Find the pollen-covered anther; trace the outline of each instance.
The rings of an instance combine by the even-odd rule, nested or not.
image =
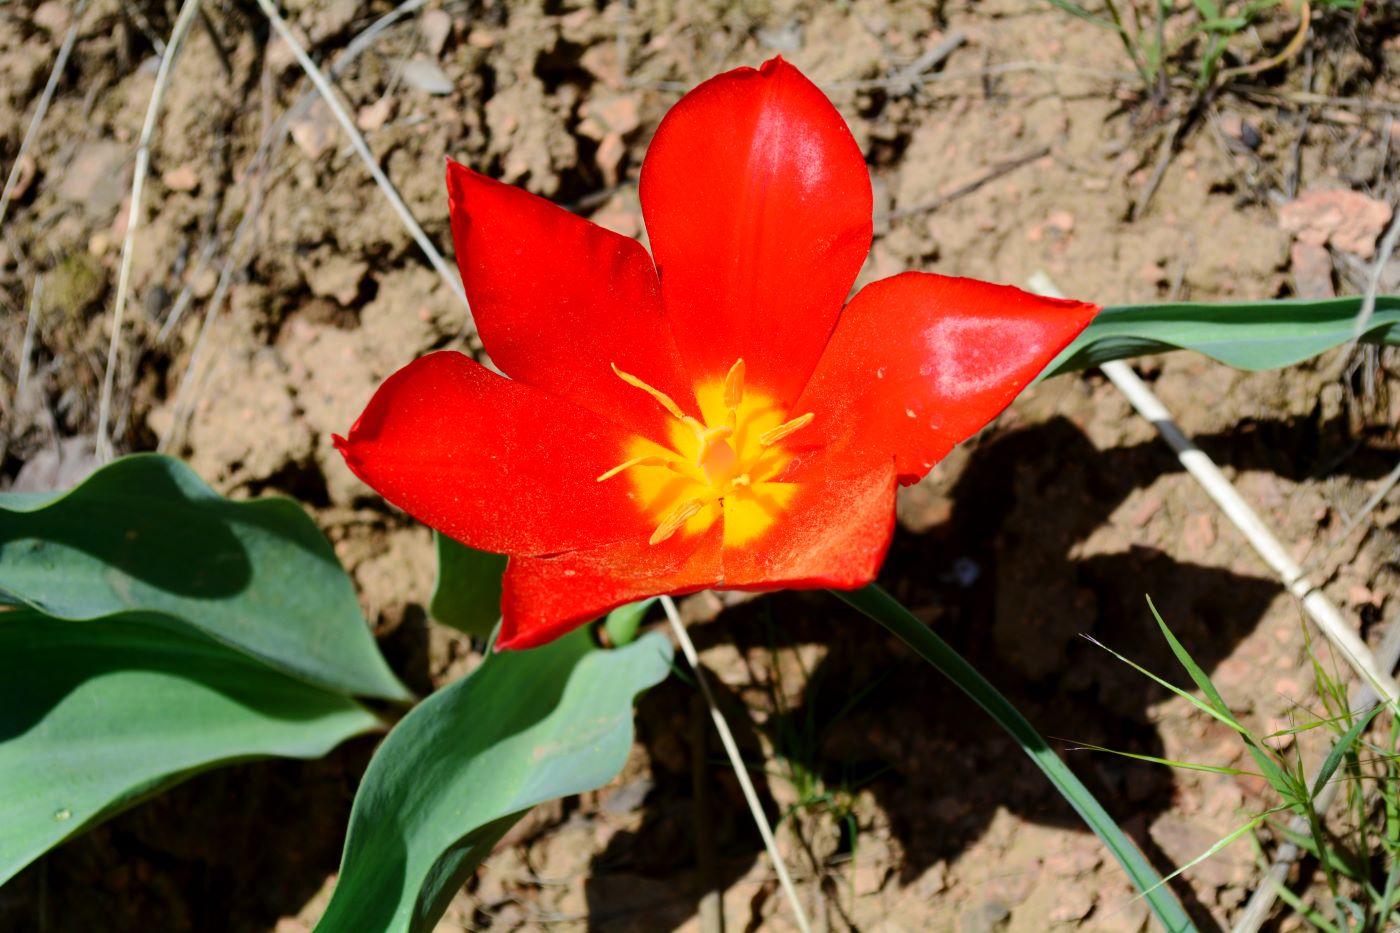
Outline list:
[[[694,418],[689,418],[669,396],[635,376],[622,370],[612,363],[611,367],[614,373],[627,384],[642,390],[650,395],[674,417],[679,420],[687,422],[694,422]]]
[[[667,466],[667,458],[657,455],[647,455],[633,458],[610,469],[598,477],[596,482],[603,482],[633,467],[646,466]]]
[[[741,357],[731,367],[725,378],[723,394],[723,403],[730,411],[732,416],[734,411],[741,403],[743,399],[746,367]]]
[[[705,501],[699,498],[693,498],[682,502],[666,515],[650,537],[649,544],[656,545],[663,542],[673,536],[686,522],[697,514],[706,505]]]
[[[809,412],[765,432],[760,435],[759,441],[762,446],[769,447],[788,437],[811,423],[815,416],[813,412]]]

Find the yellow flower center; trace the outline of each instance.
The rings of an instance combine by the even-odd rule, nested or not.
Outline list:
[[[724,546],[733,547],[750,542],[767,530],[796,494],[797,484],[772,481],[793,458],[779,442],[812,422],[812,412],[787,420],[772,398],[745,389],[745,365],[742,359],[735,362],[724,379],[702,383],[696,387],[696,399],[704,421],[686,415],[671,398],[634,376],[612,366],[620,379],[652,396],[673,417],[669,429],[670,448],[637,435],[626,444],[626,460],[597,477],[600,483],[626,472],[640,507],[658,522],[649,542],[655,546],[676,534],[700,534],[723,517]]]

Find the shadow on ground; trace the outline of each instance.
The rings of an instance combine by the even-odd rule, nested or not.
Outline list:
[[[1164,750],[1147,710],[1167,696],[1165,690],[1078,636],[1089,633],[1152,670],[1186,681],[1144,603],[1148,594],[1202,667],[1211,672],[1250,633],[1280,592],[1274,579],[1179,561],[1156,549],[1128,544],[1122,551],[1078,558],[1074,552],[1133,492],[1182,467],[1158,441],[1101,451],[1069,420],[1056,420],[1001,435],[974,448],[948,497],[947,518],[920,534],[897,533],[880,582],[983,671],[1061,749],[1076,741],[1153,756]],[[778,643],[827,645],[800,704],[764,724],[775,744],[831,787],[867,786],[887,814],[904,857],[896,880],[908,885],[940,859],[952,859],[984,833],[999,807],[1029,820],[1087,833],[1079,819],[1008,736],[955,687],[879,628],[825,593],[784,593],[732,608],[714,621],[691,629],[698,648],[734,641],[741,650]],[[639,830],[619,833],[593,863],[589,886],[590,926],[599,930],[645,929],[659,917],[678,924],[692,914],[698,886],[691,781],[680,773],[658,778]],[[1345,458],[1333,458],[1339,426],[1298,419],[1245,424],[1227,434],[1196,439],[1205,450],[1239,470],[1266,470],[1294,480],[1341,474],[1373,480],[1391,466],[1379,450],[1352,443]],[[1069,756],[1072,767],[1162,871],[1173,868],[1145,831],[1171,805],[1174,786],[1170,770],[1128,759],[1084,752]],[[713,822],[720,857],[713,883],[726,887],[745,875],[762,849],[717,749],[710,751],[710,778],[726,816]],[[638,734],[652,743],[673,727],[691,689],[672,680],[643,703]],[[1204,931],[1215,924],[1186,884],[1176,890]],[[758,776],[771,818],[779,816],[766,782]],[[752,735],[744,745],[753,761],[762,756]],[[627,888],[627,878],[670,883]],[[731,695],[732,723],[744,715]]]

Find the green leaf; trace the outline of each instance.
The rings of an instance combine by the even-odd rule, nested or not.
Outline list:
[[[430,696],[399,723],[372,759],[353,806],[338,883],[317,931],[431,931],[460,885],[518,818],[537,803],[602,786],[622,768],[632,741],[632,698],[666,677],[673,653],[669,642],[658,634],[647,635],[624,648],[606,651],[596,648],[586,627],[535,650],[493,653],[470,675]]]
[[[1180,349],[1196,350],[1228,365],[1251,371],[1289,366],[1352,340],[1362,300],[1359,296],[1318,301],[1280,300],[1221,304],[1191,303],[1134,305],[1105,308],[1081,335],[1048,366],[1040,378],[1086,369],[1109,361]],[[1362,338],[1363,343],[1400,345],[1400,296],[1379,296],[1375,311]]]
[[[611,644],[616,647],[624,646],[635,640],[641,623],[650,608],[656,601],[656,596],[625,605],[609,613],[605,620],[604,625]]]
[[[1144,896],[1163,928],[1172,933],[1196,930],[1183,908],[1128,837],[1014,705],[943,640],[876,585],[851,592],[833,592],[845,602],[881,624],[948,677],[991,716],[1013,738],[1103,842]]]
[[[152,794],[213,765],[258,756],[320,757],[346,738],[381,726],[375,717],[346,696],[316,687],[270,669],[244,654],[159,619],[132,616],[76,623],[21,609],[0,614],[0,846],[0,885],[50,847]]]
[[[1333,745],[1318,772],[1313,784],[1312,793],[1315,796],[1321,792],[1336,771],[1343,758],[1354,746],[1362,733],[1385,707],[1385,704],[1377,704],[1355,721],[1347,731]]]
[[[435,531],[438,560],[438,577],[429,605],[429,613],[437,621],[484,641],[489,637],[501,614],[502,578],[507,562],[506,556],[477,550]]]
[[[364,620],[351,583],[323,535],[297,503],[277,497],[237,503],[218,496],[181,462],[159,455],[143,454],[122,458],[98,470],[73,490],[59,494],[0,494],[0,594],[51,616],[72,620],[89,620],[124,612],[154,613],[192,628],[309,683],[353,694],[400,700],[412,697],[384,662]]]

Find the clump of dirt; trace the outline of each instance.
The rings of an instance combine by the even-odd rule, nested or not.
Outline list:
[[[1320,17],[1303,68],[1282,68],[1231,94],[1157,99],[1134,78],[1111,34],[1042,4],[676,0],[621,2],[439,2],[386,28],[352,60],[353,40],[393,8],[386,0],[338,0],[285,7],[337,84],[370,148],[433,243],[450,246],[442,160],[451,157],[644,240],[636,181],[649,137],[680,93],[716,72],[783,54],[829,91],[869,161],[876,197],[876,239],[861,282],[916,268],[1019,284],[1043,270],[1066,292],[1106,303],[1325,295],[1364,288],[1383,221],[1339,236],[1322,215],[1339,196],[1374,211],[1394,198],[1395,148],[1383,101],[1393,98],[1397,45],[1363,19],[1350,32]],[[312,510],[354,578],[387,656],[413,687],[425,691],[461,675],[479,659],[470,642],[426,619],[434,570],[431,537],[350,475],[332,446],[386,375],[431,349],[479,350],[466,307],[427,261],[253,6],[212,2],[183,50],[155,141],[117,373],[113,437],[122,451],[163,446],[231,496],[288,492]],[[1262,729],[1285,723],[1312,690],[1299,608],[1111,384],[1093,373],[1043,383],[899,498],[900,529],[881,581],[991,677],[1039,727],[1065,741],[1227,767],[1244,761],[1233,735],[1081,638],[1085,633],[1172,677],[1177,669],[1143,602],[1147,594],[1243,718]],[[751,599],[699,594],[684,609],[756,772],[810,910],[839,929],[1140,930],[1149,920],[1124,876],[1039,774],[977,708],[886,635],[820,593]],[[0,483],[12,483],[27,463],[88,463],[103,370],[135,148],[170,15],[165,4],[96,1],[82,17],[76,51],[29,157],[0,244],[0,370],[17,391],[5,394]],[[644,697],[629,765],[606,789],[535,810],[453,903],[444,928],[695,929],[697,891],[720,887],[728,929],[787,929],[787,911],[718,749],[694,743],[695,691],[673,678]],[[327,901],[349,799],[370,748],[359,743],[319,764],[255,764],[203,776],[59,849],[0,894],[0,923],[76,930],[99,912],[108,929],[309,929]],[[1393,359],[1332,354],[1287,372],[1244,374],[1186,354],[1141,361],[1138,370],[1368,639],[1396,615],[1400,512],[1393,496],[1359,514],[1395,462],[1400,406]],[[1190,860],[1270,801],[1257,781],[1069,751],[1070,762],[1160,868]],[[54,2],[0,9],[0,151],[13,158],[72,13]],[[1235,844],[1173,885],[1205,928],[1228,925],[1257,880],[1246,842]],[[191,825],[212,836],[289,829],[251,849],[191,843]],[[708,806],[713,825],[696,834],[695,807]],[[1388,289],[1400,282],[1400,263],[1379,270]],[[715,854],[713,874],[700,873],[700,847]],[[909,68],[949,48],[925,73]]]

